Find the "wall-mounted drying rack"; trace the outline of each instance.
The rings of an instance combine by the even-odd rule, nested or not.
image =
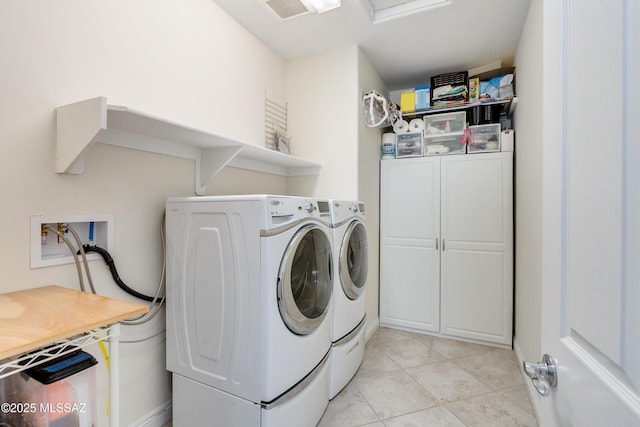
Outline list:
[[[128,108],[124,106],[108,105],[106,97],[99,97],[57,107],[56,173],[83,174],[85,155],[94,143],[101,143],[149,152],[190,159],[196,161],[195,184],[195,194],[204,195],[206,191],[206,182],[225,166],[229,166],[284,176],[318,175],[321,165],[258,146],[237,141],[208,132],[195,129]]]

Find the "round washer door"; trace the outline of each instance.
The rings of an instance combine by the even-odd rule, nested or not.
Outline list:
[[[340,278],[343,290],[348,298],[355,300],[364,292],[368,271],[368,249],[366,229],[363,223],[359,221],[353,221],[347,228],[341,244],[339,262],[340,263],[339,270]]]
[[[300,335],[305,335],[313,332],[321,323],[327,314],[332,292],[332,265],[331,244],[326,234],[320,227],[313,225],[307,225],[298,230],[290,242],[281,262],[278,278],[277,287],[278,307],[282,318],[286,326],[293,332]]]

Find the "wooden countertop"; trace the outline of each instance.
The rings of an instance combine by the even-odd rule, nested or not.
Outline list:
[[[4,294],[0,294],[0,360],[15,356],[94,329],[118,323],[126,319],[146,313],[150,309],[146,306],[56,286],[47,286],[38,288]]]

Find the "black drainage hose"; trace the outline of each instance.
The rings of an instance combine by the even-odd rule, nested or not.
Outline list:
[[[156,299],[155,298],[141,293],[129,287],[123,282],[118,273],[114,261],[108,252],[108,251],[104,249],[97,246],[83,245],[84,252],[87,253],[91,252],[95,252],[101,255],[111,272],[113,279],[120,288],[131,295],[143,300],[151,302],[156,301],[160,301],[160,298]]]

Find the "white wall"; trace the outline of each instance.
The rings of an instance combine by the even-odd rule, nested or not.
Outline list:
[[[286,91],[289,119],[289,132],[292,136],[291,147],[292,154],[305,159],[312,159],[323,166],[318,177],[291,178],[289,190],[291,194],[306,195],[347,200],[356,200],[358,195],[358,127],[359,111],[357,107],[358,49],[355,45],[323,53],[288,62],[286,69]]]
[[[542,251],[542,228],[542,90],[542,0],[533,0],[522,33],[516,56],[518,106],[515,111],[516,138],[515,169],[516,254],[515,263],[515,314],[516,342],[524,358],[528,360],[539,360],[541,356],[541,320],[543,305],[541,299]]]
[[[383,94],[388,92],[387,88],[362,51],[359,49],[358,62],[358,90],[355,97],[358,101],[356,108],[358,112],[358,199],[364,201],[366,206],[369,259],[369,267],[366,296],[367,325],[368,333],[372,332],[379,323],[379,242],[380,218],[379,212],[380,178],[380,150],[383,128],[369,128],[365,126],[361,101],[362,95],[372,90]]]
[[[289,115],[289,132],[292,136],[292,153],[303,158],[313,159],[323,165],[319,177],[290,178],[289,193],[345,200],[362,200],[366,207],[369,254],[369,267],[366,299],[367,329],[370,333],[378,323],[379,278],[379,161],[381,128],[367,128],[364,124],[361,100],[364,93],[374,89],[382,93],[388,92],[386,87],[365,56],[355,45],[287,62],[287,99]]]
[[[98,144],[92,148],[86,158],[86,172],[81,175],[58,175],[53,172],[55,141],[55,107],[97,96],[107,96],[110,104],[124,105],[180,123],[262,146],[264,135],[264,92],[278,100],[284,100],[285,62],[226,15],[210,0],[142,0],[132,1],[64,0],[28,0],[0,3],[0,169],[0,215],[4,229],[0,249],[1,293],[51,284],[79,288],[74,266],[68,265],[30,270],[29,223],[30,215],[115,214],[115,258],[120,275],[130,286],[151,294],[159,280],[162,255],[158,230],[166,197],[194,194],[194,162]],[[164,340],[162,336],[141,344],[121,345],[121,426],[134,422],[170,399],[170,386],[164,366]],[[286,193],[287,179],[226,168],[209,183],[208,194],[264,192]],[[116,288],[101,261],[92,261],[92,271],[100,294],[134,300]],[[151,324],[141,328],[123,327],[123,340],[142,338],[164,329],[164,319],[162,315]],[[91,350],[98,359],[101,425],[105,425],[106,388],[104,359],[98,350]]]

